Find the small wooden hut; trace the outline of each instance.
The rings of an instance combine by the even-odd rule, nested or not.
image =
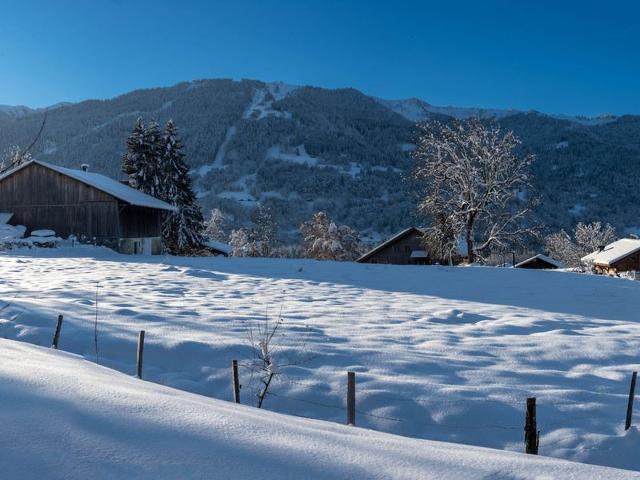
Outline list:
[[[563,264],[560,262],[552,258],[542,254],[538,254],[534,256],[522,261],[518,263],[514,266],[515,268],[532,269],[552,269],[563,268]]]
[[[375,247],[355,261],[362,263],[392,264],[401,265],[423,265],[429,263],[429,256],[423,245],[423,231],[416,227],[409,227],[393,236]]]
[[[624,238],[602,247],[581,259],[584,264],[592,269],[594,273],[612,275],[617,275],[623,272],[640,272],[640,239],[628,238]]]

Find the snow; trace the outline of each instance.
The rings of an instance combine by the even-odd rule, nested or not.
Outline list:
[[[224,253],[229,254],[230,254],[232,250],[231,246],[225,243],[215,240],[210,239],[205,242],[205,246],[206,245]]]
[[[4,213],[0,212],[0,225],[6,225],[13,215],[13,213]]]
[[[48,229],[41,229],[39,230],[35,230],[31,232],[31,236],[34,237],[52,237],[56,236],[55,231]]]
[[[617,262],[623,258],[640,250],[640,239],[623,238],[608,245],[600,252],[596,251],[586,256],[581,259],[583,263],[593,263],[593,264],[609,266]]]
[[[5,224],[0,223],[0,240],[13,240],[22,238],[26,232],[26,226],[13,226],[5,223]]]
[[[568,210],[572,215],[581,215],[585,210],[586,212],[587,208],[585,205],[577,203]]]
[[[303,143],[291,149],[287,149],[279,145],[275,145],[270,148],[267,153],[266,158],[269,159],[308,165],[310,166],[317,165],[319,160],[317,157],[313,157],[308,154]]]
[[[439,442],[415,440],[353,427],[282,415],[224,401],[205,398],[137,379],[94,364],[71,354],[8,340],[0,340],[0,420],[7,435],[0,453],[4,477],[20,479],[61,478],[72,480],[124,478],[156,479],[223,478],[228,480],[258,478],[266,480],[305,479],[480,479],[499,478],[626,479],[639,478],[636,473],[568,462],[554,459]],[[628,435],[637,442],[637,430]]]
[[[51,164],[38,160],[31,160],[7,172],[0,176],[0,180],[7,177],[20,170],[32,164],[36,164],[45,167],[109,194],[116,198],[132,205],[171,211],[176,211],[176,207],[121,183],[113,179],[100,174],[87,171],[70,169]]]
[[[310,360],[284,369],[264,402],[267,410],[344,424],[346,370],[357,372],[357,424],[363,428],[420,438],[521,452],[525,398],[537,396],[541,455],[640,470],[637,429],[624,433],[623,426],[631,371],[638,370],[640,282],[566,272],[480,267],[400,266],[251,258],[186,258],[119,255],[101,247],[63,247],[56,249],[14,250],[0,255],[0,336],[48,347],[58,313],[65,316],[59,348],[94,360],[95,295],[97,290],[99,360],[102,365],[130,375],[134,372],[137,331],[146,329],[145,374],[146,380],[219,399],[231,399],[229,367],[232,358],[240,360],[243,402],[251,402],[254,383],[244,365],[251,352],[247,344],[248,327],[283,312],[279,354],[291,355],[305,348]],[[572,477],[625,478],[623,474],[592,470],[558,471],[544,465],[570,466],[547,459],[390,437],[370,431],[281,416],[175,392],[142,382],[149,394],[134,400],[122,391],[119,374],[89,366],[95,396],[84,385],[83,368],[77,362],[55,375],[63,385],[46,372],[55,365],[48,356],[42,368],[30,365],[24,354],[18,367],[1,356],[0,373],[15,368],[34,389],[15,399],[22,387],[9,388],[10,379],[0,379],[0,401],[11,402],[12,410],[2,408],[6,431],[14,432],[20,424],[23,440],[14,451],[7,441],[0,454],[18,456],[11,468],[28,468],[21,454],[44,463],[53,461],[43,446],[67,441],[65,451],[81,476],[89,467],[114,462],[114,469],[166,468],[154,478],[173,475],[184,461],[203,469],[219,455],[242,455],[242,461],[215,462],[221,477],[246,474],[256,455],[266,473],[280,479],[319,476],[325,467],[327,478],[483,478]],[[229,417],[220,414],[195,405],[228,407]],[[36,402],[50,399],[49,409],[39,409]],[[216,438],[200,450],[197,442]],[[194,477],[207,478],[209,471],[199,471]],[[17,423],[7,423],[12,411]],[[295,470],[284,475],[286,465]]]
[[[276,117],[290,119],[292,113],[273,109],[273,105],[274,101],[278,101],[285,98],[300,87],[279,82],[266,83],[264,88],[256,89],[251,102],[243,114],[243,119],[249,119],[260,120],[269,117]]]

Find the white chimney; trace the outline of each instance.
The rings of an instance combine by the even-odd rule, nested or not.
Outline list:
[[[82,166],[81,167],[82,171],[87,172],[89,169],[89,164],[84,163],[80,165]]]

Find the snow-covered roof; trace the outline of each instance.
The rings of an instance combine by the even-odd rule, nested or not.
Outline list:
[[[616,241],[606,246],[603,250],[594,252],[580,259],[584,263],[591,263],[601,265],[609,266],[632,254],[640,251],[640,239],[625,238]]]
[[[38,160],[32,160],[22,164],[15,168],[6,172],[0,176],[1,180],[30,165],[35,164],[42,166],[102,191],[122,201],[131,205],[156,209],[172,211],[177,211],[177,208],[161,200],[125,185],[118,181],[106,176],[97,173],[81,170],[69,169]]]
[[[565,266],[559,261],[554,259],[543,254],[538,254],[518,263],[515,266],[516,269],[538,259],[550,264],[558,268],[562,268]]]
[[[229,255],[232,251],[232,247],[229,245],[220,241],[212,240],[211,239],[204,242],[206,246],[208,246],[225,254]]]
[[[362,262],[389,245],[399,240],[410,233],[414,232],[419,233],[423,231],[416,227],[410,227],[405,229],[375,247],[366,253],[356,260],[356,262]]]

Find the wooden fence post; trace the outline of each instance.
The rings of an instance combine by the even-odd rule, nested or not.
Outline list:
[[[356,416],[356,394],[355,390],[356,386],[355,379],[355,372],[349,371],[347,381],[347,424],[350,425],[355,426],[356,422],[355,418]]]
[[[632,376],[630,387],[628,402],[626,417],[625,427],[625,431],[630,429],[632,422],[633,402],[634,404],[635,388],[637,375],[637,371],[633,371]]]
[[[145,331],[141,330],[139,333],[137,349],[137,377],[142,380],[143,360],[144,341],[145,335]]]
[[[527,454],[531,454],[538,455],[539,437],[539,432],[537,429],[536,406],[536,400],[535,396],[530,398],[527,398],[525,424],[524,431],[525,429],[525,450]]]
[[[54,335],[52,344],[52,348],[57,349],[58,349],[58,346],[60,335],[63,319],[63,315],[59,315],[58,317]]]
[[[234,402],[240,404],[240,388],[238,370],[238,364],[237,360],[232,360],[232,378],[233,394],[233,398]]]

